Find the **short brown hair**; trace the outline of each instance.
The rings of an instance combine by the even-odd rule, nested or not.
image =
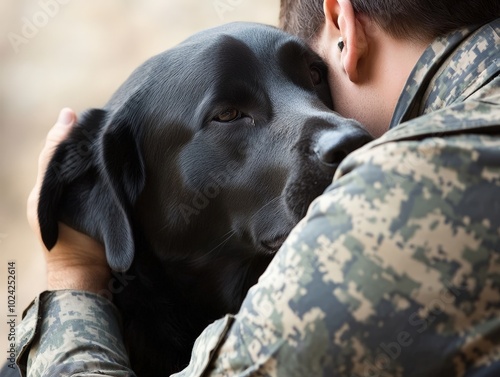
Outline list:
[[[279,22],[280,28],[303,39],[308,42],[312,41],[321,29],[325,19],[323,8],[323,0],[281,0],[280,9]]]
[[[456,30],[473,25],[480,25],[491,21],[500,16],[500,0],[350,0],[354,10],[358,14],[364,14],[373,20],[392,36],[403,39],[432,39]],[[322,27],[324,21],[323,0],[281,0],[280,19],[280,27],[289,32],[301,37],[310,43]]]

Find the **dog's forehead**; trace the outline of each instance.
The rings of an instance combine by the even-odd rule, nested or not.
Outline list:
[[[303,45],[303,43],[300,39],[285,32],[273,26],[256,23],[242,22],[235,22],[216,27],[197,33],[185,40],[182,44],[197,44],[201,47],[209,48],[215,44],[223,42],[226,40],[230,43],[236,40],[247,46],[258,54],[267,52],[278,48],[282,43],[291,42]]]
[[[280,52],[285,49],[293,52],[296,56],[310,53],[309,49],[303,41],[296,37],[284,32],[273,26],[254,23],[237,22],[219,26],[194,35],[179,45],[179,50],[175,53],[192,56],[192,64],[198,65],[203,64],[200,68],[209,69],[214,66],[224,67],[237,66],[241,68],[250,66],[275,64],[279,63]]]
[[[130,93],[140,91],[145,88],[156,88],[168,86],[171,90],[175,88],[184,90],[186,84],[196,83],[198,88],[197,93],[201,93],[204,86],[208,86],[221,79],[248,76],[252,78],[272,70],[273,65],[282,67],[292,64],[301,56],[312,54],[311,50],[299,39],[272,26],[255,23],[238,22],[223,25],[197,33],[178,45],[150,59],[133,72],[129,79],[123,86],[120,91]]]
[[[270,94],[269,85],[279,88],[286,84],[301,85],[293,78],[302,74],[309,75],[307,65],[302,63],[302,57],[313,54],[309,48],[299,39],[272,26],[254,23],[231,23],[204,31],[192,36],[180,44],[148,60],[136,70],[115,94],[107,105],[108,109],[119,110],[124,108],[149,115],[154,118],[190,119],[218,99],[230,98],[235,101],[240,97],[250,97],[249,93]],[[197,104],[197,111],[193,110],[193,104]]]

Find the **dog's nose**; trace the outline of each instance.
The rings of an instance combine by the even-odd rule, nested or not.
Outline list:
[[[362,128],[354,127],[349,128],[343,128],[332,130],[324,130],[319,137],[314,148],[314,151],[323,166],[336,169],[338,165],[348,154],[364,145],[373,139],[371,135]]]

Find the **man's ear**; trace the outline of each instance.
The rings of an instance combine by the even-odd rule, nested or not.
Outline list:
[[[350,81],[355,83],[360,80],[359,69],[360,71],[360,61],[367,51],[367,41],[365,31],[363,25],[357,18],[350,0],[324,0],[325,26],[329,31],[331,37],[330,40],[331,45],[337,48],[338,37],[342,37],[344,44],[343,50],[339,52],[342,66]]]

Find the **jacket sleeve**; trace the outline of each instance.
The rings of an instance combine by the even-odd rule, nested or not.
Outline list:
[[[16,362],[21,372],[23,377],[86,376],[94,376],[99,375],[108,376],[131,377],[136,375],[128,368],[129,363],[122,339],[120,325],[119,313],[110,301],[98,295],[85,292],[66,290],[68,291],[47,291],[38,296],[26,311],[22,322],[18,327],[17,357]]]
[[[212,376],[408,376],[500,376],[500,246],[498,209],[500,205],[500,141],[491,137],[470,135],[465,143],[462,137],[432,138],[423,141],[391,142],[354,153],[343,163],[339,176],[327,191],[312,204],[306,217],[294,230],[257,284],[249,292],[237,316],[218,321],[207,329],[196,342],[190,365],[176,376],[183,377]],[[42,296],[24,321],[27,329],[36,327],[38,339],[31,347],[30,376],[74,375],[91,377],[92,373],[110,376],[131,375],[119,335],[115,309],[98,298],[69,292],[58,301],[59,292],[49,294],[51,304],[46,307]],[[29,325],[29,318],[40,323]]]
[[[498,211],[487,208],[500,204],[500,162],[491,153],[500,143],[490,137],[470,136],[465,144],[462,137],[390,143],[362,151],[344,163],[341,175],[327,191],[312,204],[306,217],[292,233],[257,285],[251,289],[224,342],[214,357],[210,376],[427,376],[500,376],[500,274],[500,247]]]
[[[47,291],[40,294],[26,310],[23,320],[17,328],[17,336],[16,363],[22,377],[52,377],[56,376],[89,377],[101,376],[106,377],[136,377],[130,366],[129,360],[123,342],[120,323],[121,318],[117,309],[111,302],[101,296],[86,292],[69,290]],[[191,363],[180,375],[189,377],[200,376],[207,367],[215,350],[223,339],[233,320],[234,316],[228,315],[206,328],[196,342]]]

